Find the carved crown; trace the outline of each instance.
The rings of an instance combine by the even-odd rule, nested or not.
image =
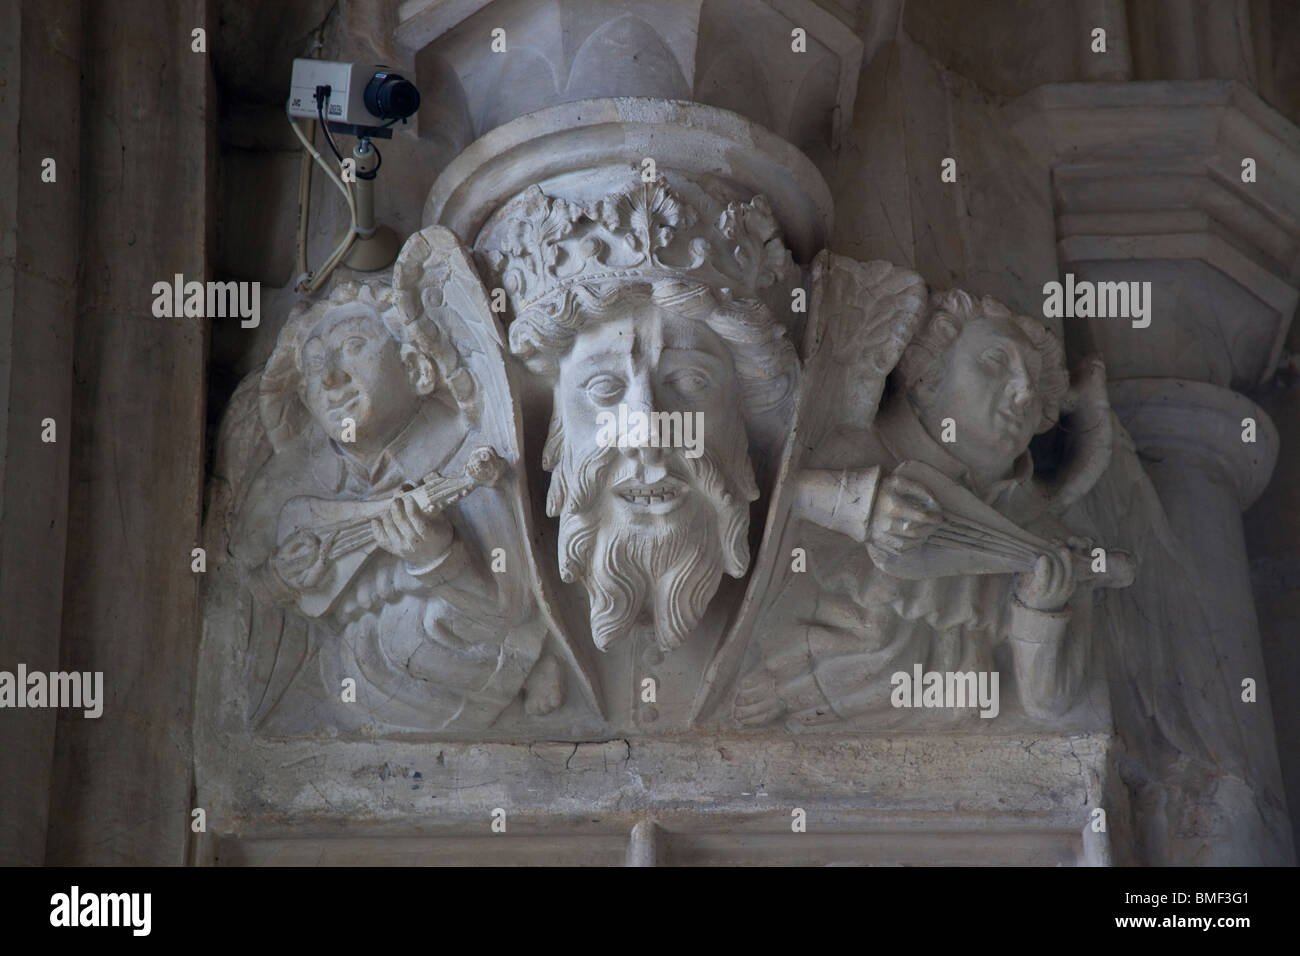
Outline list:
[[[586,205],[547,195],[535,184],[506,207],[499,246],[483,255],[489,271],[506,291],[516,317],[556,297],[569,288],[629,279],[686,278],[716,288],[732,298],[755,298],[794,265],[768,203],[761,195],[746,203],[730,202],[714,221],[700,213],[661,178],[651,183],[641,183]]]

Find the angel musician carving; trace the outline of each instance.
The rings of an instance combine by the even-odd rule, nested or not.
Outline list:
[[[454,236],[435,226],[411,237],[393,270],[393,284],[342,282],[327,298],[294,310],[263,373],[244,382],[232,405],[223,446],[239,449],[241,461],[224,463],[230,486],[230,550],[251,599],[247,680],[249,721],[266,734],[295,734],[322,730],[483,730],[520,696],[527,715],[548,714],[563,700],[563,674],[558,660],[547,651],[551,621],[535,599],[519,453],[520,438],[498,329],[473,269]],[[355,700],[339,691],[355,680]]]
[[[1079,720],[1114,732],[1118,773],[1140,821],[1141,855],[1162,860],[1183,843],[1205,862],[1232,858],[1233,833],[1285,831],[1285,816],[1234,715],[1238,676],[1225,671],[1202,591],[1131,439],[1108,405],[1104,368],[1097,358],[1085,358],[1067,381],[1060,342],[1045,326],[994,301],[951,292],[929,296],[919,275],[886,262],[861,262],[824,251],[813,264],[811,311],[802,349],[806,380],[819,383],[802,394],[769,525],[771,544],[757,570],[762,600],[751,625],[715,653],[695,713],[697,723],[720,714],[743,725],[872,729],[903,725],[915,711],[893,708],[891,675],[902,669],[977,671],[997,652],[1010,667],[1022,711],[1031,722]],[[1098,711],[1080,715],[1090,676],[1106,688]],[[788,561],[795,547],[806,549],[807,573],[795,573]]]
[[[793,725],[817,724],[870,715],[872,727],[906,720],[891,703],[892,676],[901,671],[975,672],[996,670],[994,649],[1006,644],[1020,703],[1036,719],[1063,713],[1076,700],[1091,658],[1091,590],[1130,586],[1136,569],[1132,555],[1105,542],[1102,548],[1061,519],[1064,512],[1090,490],[1107,467],[1114,437],[1101,360],[1087,359],[1070,382],[1060,341],[1039,321],[1015,315],[992,299],[975,300],[963,292],[936,293],[927,304],[921,278],[898,267],[823,256],[819,263],[820,373],[809,374],[828,386],[820,396],[808,396],[799,414],[808,453],[792,483],[788,545],[805,549],[809,574],[788,573],[769,593],[768,611],[757,627],[760,660],[745,675],[733,700],[732,716],[744,725],[784,718]],[[1036,476],[1029,445],[1033,435],[1053,429],[1065,412],[1073,445],[1049,480]],[[835,308],[835,296],[880,305],[874,328],[849,324]],[[857,421],[834,409],[858,409]],[[975,713],[949,710],[953,718]]]

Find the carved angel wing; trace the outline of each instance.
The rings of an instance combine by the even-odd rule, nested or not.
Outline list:
[[[693,710],[693,723],[714,712],[741,669],[752,633],[781,589],[774,587],[789,559],[793,532],[790,519],[798,475],[803,468],[853,464],[826,461],[825,448],[831,436],[841,431],[867,428],[875,416],[886,380],[923,317],[928,290],[918,274],[883,261],[862,262],[823,250],[812,264],[810,311],[802,345],[802,385],[791,435],[781,462],[757,562],[737,618],[709,664]]]
[[[1231,679],[1221,671],[1193,570],[1187,566],[1151,480],[1143,470],[1130,436],[1115,419],[1111,423],[1115,439],[1109,466],[1089,492],[1066,515],[1079,517],[1108,546],[1132,551],[1140,567],[1132,587],[1104,592],[1097,622],[1107,646],[1115,701],[1132,708],[1125,718],[1157,734],[1181,752],[1206,756],[1244,752],[1237,724],[1212,719],[1219,709],[1214,699],[1231,699]]]
[[[501,482],[512,507],[524,567],[505,571],[511,582],[534,599],[548,629],[576,675],[584,697],[598,714],[604,715],[597,670],[588,647],[572,639],[562,624],[548,579],[539,572],[532,544],[536,536],[522,455],[524,441],[518,395],[505,354],[504,335],[469,256],[454,233],[442,226],[429,226],[409,237],[393,268],[393,283],[396,305],[407,322],[427,317],[458,353],[465,377],[447,382],[483,440],[490,444],[506,462],[506,473]]]
[[[208,485],[204,538],[209,565],[204,578],[207,628],[222,630],[222,635],[210,634],[218,646],[244,649],[244,690],[247,694],[247,719],[256,728],[277,703],[307,659],[309,650],[306,624],[277,604],[259,600],[248,590],[240,575],[235,555],[237,526],[255,478],[274,451],[261,414],[259,396],[262,372],[249,374],[238,386],[228,406],[219,429],[211,477]]]
[[[807,467],[822,467],[816,453],[824,438],[842,428],[866,429],[875,417],[886,381],[925,314],[927,289],[919,274],[884,261],[863,262],[824,251],[813,262],[810,322],[804,346],[807,380],[818,384],[808,395],[802,419],[804,425],[803,444],[810,454]]]

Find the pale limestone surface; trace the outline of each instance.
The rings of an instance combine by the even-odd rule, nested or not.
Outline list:
[[[22,242],[2,248],[16,307],[65,317],[44,333],[0,314],[15,355],[47,358],[0,366],[11,401],[0,430],[1,583],[5,653],[109,670],[111,709],[101,723],[5,724],[29,773],[4,775],[17,826],[0,853],[29,861],[773,863],[1291,863],[1286,801],[1300,798],[1294,694],[1295,446],[1300,410],[1288,381],[1300,263],[1300,147],[1284,4],[1144,5],[1098,0],[1016,13],[946,0],[862,4],[846,1],[285,3],[274,9],[225,0],[193,3],[162,27],[126,16],[121,29],[186,43],[189,21],[210,23],[212,61],[180,60],[190,105],[132,114],[106,81],[79,122],[57,127],[91,168],[59,167],[105,200],[81,225],[88,245],[32,223],[74,221],[70,206],[11,188]],[[393,63],[419,82],[426,106],[384,149],[378,217],[410,239],[394,271],[348,274],[295,317],[291,252],[298,165],[277,86],[323,20],[325,57]],[[697,493],[681,449],[623,448],[579,509],[564,457],[595,442],[594,413],[621,388],[618,402],[706,415],[705,447],[726,477]],[[212,325],[208,357],[212,455],[203,468],[203,335],[141,324],[135,287],[207,263],[217,276],[263,281],[263,326]],[[107,55],[103,17],[21,7],[20,89],[49,45],[81,52],[64,76],[132,77],[138,50]],[[999,712],[892,707],[890,676],[945,664],[1000,672]],[[1151,281],[1152,325],[1111,318],[1043,318],[1043,287],[1071,272],[1080,281]],[[64,419],[69,393],[77,437],[39,468],[22,444],[37,405]],[[315,177],[311,261],[323,259],[340,225],[338,196]],[[568,292],[532,289],[539,252],[560,285],[591,290],[559,336],[548,307]],[[30,265],[86,256],[74,302]],[[475,450],[490,447],[505,465],[496,482],[458,487]],[[393,514],[392,496],[430,476],[425,496],[439,515]],[[350,444],[340,426],[355,389],[373,413]],[[949,348],[928,335],[940,315],[966,311]],[[191,771],[209,833],[188,835]],[[569,229],[553,261],[528,229]],[[196,582],[186,556],[195,543],[208,548],[209,572]],[[158,183],[158,201],[118,194],[125,181]],[[30,560],[51,518],[61,551]],[[1087,35],[1105,24],[1111,52],[1091,55]],[[35,578],[64,587],[33,605]],[[491,28],[505,28],[509,50],[489,51]],[[1258,160],[1258,182],[1240,180],[1244,155]],[[1003,398],[1043,414],[998,415]],[[1092,545],[1107,550],[1105,576],[1092,571]],[[357,703],[341,700],[341,680],[356,676]],[[792,28],[806,29],[807,53],[790,50]],[[957,182],[939,179],[943,158],[956,158]]]
[[[451,535],[412,525],[407,541],[380,541],[367,561],[428,564],[463,548],[486,557],[501,541],[519,630],[545,632],[547,648],[514,655],[517,696],[448,720],[433,700],[457,683],[455,694],[476,696],[511,641],[456,644],[461,657],[501,655],[481,671],[426,653],[441,629],[483,632],[492,578],[475,602],[437,575],[376,596],[365,570],[316,571],[316,581],[278,581],[286,607],[271,630],[302,619],[322,573],[338,605],[311,620],[298,679],[313,684],[308,697],[280,700],[287,721],[257,724],[262,672],[248,669],[244,641],[258,642],[254,564],[236,553],[210,580],[199,788],[233,823],[209,850],[225,860],[278,853],[274,826],[299,816],[302,836],[372,834],[340,854],[383,859],[384,839],[432,813],[438,834],[478,847],[491,812],[501,807],[544,844],[582,817],[633,830],[626,858],[635,864],[672,861],[672,839],[683,847],[753,827],[775,834],[787,826],[761,809],[735,799],[792,787],[775,804],[813,810],[840,834],[875,831],[854,819],[896,809],[879,786],[861,789],[837,752],[952,733],[979,754],[981,773],[1014,775],[1011,753],[1026,736],[1073,750],[1082,739],[1101,745],[1057,783],[1042,777],[1055,809],[1041,818],[1014,798],[1080,862],[1269,862],[1290,856],[1271,727],[1237,714],[1237,671],[1258,667],[1248,638],[1235,665],[1224,664],[1220,626],[1243,591],[1205,590],[1163,497],[1180,493],[1152,482],[1138,453],[1158,445],[1137,376],[1167,357],[1167,374],[1203,375],[1203,389],[1242,384],[1276,365],[1281,331],[1257,331],[1231,295],[1260,297],[1283,315],[1295,278],[1184,235],[1197,221],[1138,206],[1128,224],[1087,198],[1100,194],[1069,166],[1059,168],[1063,134],[1095,141],[1099,160],[1157,162],[1106,137],[1111,102],[1185,96],[1210,127],[1243,102],[1252,123],[1278,126],[1232,88],[1048,87],[1015,103],[1000,123],[1034,137],[1028,156],[1072,191],[1058,225],[1060,268],[1082,280],[1153,282],[1153,326],[1137,330],[1125,318],[1043,318],[1042,296],[1020,271],[999,300],[944,289],[965,272],[952,258],[931,274],[824,251],[827,237],[843,233],[824,175],[840,178],[838,118],[821,139],[795,136],[788,108],[718,87],[713,46],[723,36],[673,16],[652,27],[628,5],[583,6],[587,39],[573,56],[549,46],[566,28],[522,7],[490,4],[478,13],[406,5],[392,31],[398,47],[459,91],[462,150],[431,185],[425,215],[392,277],[370,279],[379,299],[396,283],[396,324],[437,324],[449,357],[442,366],[461,368],[481,400],[479,422],[462,413],[453,437],[415,439],[412,470],[449,472],[442,442],[489,443],[506,458],[509,496],[480,491],[447,506]],[[355,703],[320,705],[336,696],[348,666],[311,666],[313,654],[335,661],[358,621],[332,620],[361,591],[391,673],[376,672]],[[896,673],[998,673],[1000,695],[979,707],[899,707]],[[601,440],[600,412],[700,414],[706,424],[699,457],[628,435]],[[1227,361],[1205,343],[1206,325],[1169,319],[1188,282],[1230,283],[1194,298],[1210,322],[1244,321]],[[853,38],[818,44],[840,78],[819,88],[828,115],[851,105],[858,63]],[[941,813],[943,828],[968,829],[974,810],[935,782],[918,781],[907,805]],[[1222,502],[1224,522],[1236,519],[1271,468],[1271,426],[1263,418],[1260,456],[1244,446],[1242,472],[1253,477],[1240,498]],[[533,40],[526,57],[488,59],[469,24],[501,23]],[[252,524],[278,549],[311,526],[275,515],[289,491]],[[247,462],[267,407],[227,431],[225,460]],[[915,820],[896,816],[882,830],[917,837],[915,857],[894,846],[895,861],[944,859]],[[428,808],[377,798],[364,781],[405,775]],[[766,767],[761,779],[734,780],[700,762],[706,749]],[[590,67],[623,45],[660,52],[633,71]],[[1215,272],[1173,276],[1162,263],[1199,253]],[[429,247],[462,265],[448,271],[411,272]],[[756,59],[769,85],[806,60]],[[1243,215],[1233,221],[1260,243],[1286,243]],[[926,772],[969,774],[975,762],[948,756]],[[401,374],[371,378],[376,396],[404,391]],[[598,751],[602,776],[575,773],[574,760]],[[335,488],[336,499],[379,498],[380,487]],[[270,768],[309,767],[310,791]],[[1012,839],[992,836],[994,858],[1018,860]],[[209,535],[241,520],[237,493]],[[271,363],[303,338],[286,324]],[[996,267],[997,257],[973,242],[962,255]],[[1167,222],[1168,240],[1123,238]],[[426,744],[397,744],[394,734],[421,730]],[[421,626],[390,609],[414,601]],[[915,176],[918,194],[930,195],[937,177]],[[1115,818],[1097,833],[1092,808]],[[824,39],[847,31],[820,19]]]

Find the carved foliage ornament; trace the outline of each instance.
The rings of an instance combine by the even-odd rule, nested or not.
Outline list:
[[[505,289],[517,318],[532,309],[558,310],[564,291],[575,286],[594,286],[613,282],[665,278],[685,279],[715,288],[727,298],[753,299],[794,267],[768,202],[759,195],[747,203],[732,202],[712,221],[705,218],[661,178],[652,183],[640,183],[586,206],[547,195],[535,184],[507,208],[505,236],[499,248],[484,255],[488,271]]]

